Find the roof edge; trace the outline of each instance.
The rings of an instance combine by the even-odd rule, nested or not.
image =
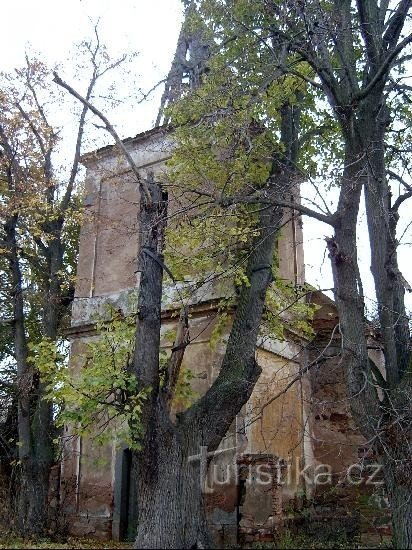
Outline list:
[[[150,129],[137,134],[133,137],[128,137],[123,139],[122,142],[124,144],[129,145],[143,141],[157,134],[162,135],[171,134],[172,128],[170,125],[162,125],[160,126],[156,126]],[[111,144],[102,147],[93,151],[88,152],[80,156],[80,163],[86,166],[91,163],[97,160],[106,156],[115,148],[116,148],[116,144]]]

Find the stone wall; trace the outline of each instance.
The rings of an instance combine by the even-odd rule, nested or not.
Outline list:
[[[240,487],[238,543],[243,544],[249,544],[255,542],[270,542],[275,540],[284,523],[281,477],[282,461],[271,455],[253,455],[247,454],[238,458]],[[264,483],[255,483],[258,476]]]
[[[376,535],[377,540],[389,533],[387,502],[385,498],[383,480],[376,463],[376,457],[362,435],[352,415],[345,382],[345,366],[341,364],[341,339],[338,325],[339,321],[334,303],[327,297],[315,292],[311,299],[320,306],[314,320],[314,325],[317,335],[311,344],[309,354],[310,362],[319,359],[309,372],[309,380],[311,396],[309,419],[307,432],[313,443],[313,468],[311,475],[330,469],[331,476],[323,479],[328,483],[313,484],[310,494],[312,507],[309,514],[313,524],[322,524],[335,525],[335,533],[339,526],[343,537],[361,536],[361,533]],[[371,349],[370,353],[376,365],[384,372],[384,363],[378,340],[373,335],[371,330],[369,341]]]

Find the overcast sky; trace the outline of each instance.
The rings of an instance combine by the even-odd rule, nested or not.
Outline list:
[[[7,71],[23,64],[25,51],[36,51],[51,65],[60,64],[63,77],[69,63],[67,59],[70,51],[75,51],[75,44],[92,35],[93,26],[99,18],[99,32],[101,39],[109,48],[114,57],[125,52],[136,51],[140,53],[135,62],[139,85],[144,90],[148,90],[166,75],[172,59],[182,19],[181,0],[32,0],[2,1],[2,28],[0,33],[1,59],[0,70]],[[330,228],[312,220],[304,220],[306,273],[308,281],[322,288],[333,287],[328,259],[325,255],[324,235],[330,235]],[[156,116],[159,100],[160,89],[153,97],[152,101],[142,104],[139,108],[116,112],[112,120],[123,137],[133,135],[151,127]],[[373,288],[369,275],[369,254],[365,241],[361,237],[359,253],[362,273],[365,280],[365,293],[373,299]],[[412,270],[408,245],[400,247],[400,264],[404,275],[412,283]],[[411,207],[405,205],[404,212],[411,219]],[[406,241],[411,241],[410,234],[405,236]],[[102,136],[106,143],[112,140]],[[364,227],[360,233],[364,236]],[[372,301],[366,305],[372,306]]]
[[[179,0],[21,0],[17,1],[2,2],[2,27],[0,35],[3,68],[12,68],[24,59],[24,51],[30,43],[35,49],[43,53],[50,62],[62,61],[75,43],[90,35],[91,23],[100,18],[100,30],[103,41],[110,44],[114,51],[121,52],[129,50],[137,50],[141,52],[142,62],[146,66],[167,64],[174,48],[181,21],[181,6]]]
[[[167,73],[174,51],[182,19],[182,10],[180,0],[21,0],[2,3],[2,28],[0,34],[0,43],[2,54],[1,70],[7,71],[23,64],[26,51],[37,53],[51,65],[58,63],[61,67],[60,72],[64,75],[69,64],[73,64],[73,59],[68,60],[68,54],[76,51],[76,45],[85,39],[92,37],[94,24],[99,20],[99,38],[109,49],[111,56],[115,58],[126,52],[138,52],[134,67],[138,71],[140,84],[143,90],[148,90]],[[155,117],[158,101],[158,94],[152,102],[139,109],[139,118],[122,117],[122,120],[113,120],[123,135],[133,135],[147,128]]]

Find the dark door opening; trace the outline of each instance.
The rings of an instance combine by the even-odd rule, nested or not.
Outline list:
[[[119,451],[116,461],[115,472],[114,506],[113,515],[113,539],[121,541],[133,541],[136,535],[137,517],[137,507],[135,485],[135,478],[131,451],[127,448]]]

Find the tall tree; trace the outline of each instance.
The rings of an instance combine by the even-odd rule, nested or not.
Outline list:
[[[333,273],[335,298],[339,314],[343,346],[341,363],[346,375],[347,395],[356,421],[365,438],[375,448],[383,468],[392,514],[395,547],[412,547],[411,450],[411,368],[409,320],[405,310],[404,295],[408,286],[399,270],[397,257],[399,208],[412,194],[408,178],[401,177],[408,169],[410,161],[401,154],[410,150],[403,145],[410,133],[410,87],[404,83],[410,57],[410,21],[412,4],[410,0],[395,2],[372,0],[321,1],[317,0],[279,2],[275,0],[239,1],[202,0],[196,4],[220,38],[219,42],[228,55],[239,56],[239,45],[248,43],[250,48],[266,52],[253,76],[260,87],[257,100],[275,82],[291,74],[308,84],[312,103],[308,102],[302,118],[309,124],[305,140],[308,152],[316,155],[329,178],[338,173],[339,198],[335,212],[319,201],[316,209],[296,204],[296,209],[329,225],[334,234],[327,242]],[[364,295],[358,267],[357,228],[362,191],[364,191],[371,260],[371,271],[375,285],[381,344],[385,360],[385,374],[369,359]],[[403,190],[397,195],[391,182],[398,182]],[[306,175],[311,176],[310,163],[306,163]],[[245,48],[243,52],[247,72],[248,57]],[[268,203],[280,205],[282,201],[268,199]],[[289,56],[283,59],[279,52],[289,51]],[[258,199],[248,196],[248,202]]]
[[[1,174],[1,226],[0,230],[1,276],[5,283],[3,300],[12,304],[4,309],[1,323],[2,337],[2,385],[7,383],[17,409],[17,439],[18,491],[15,527],[22,536],[40,535],[46,528],[48,509],[48,492],[50,468],[57,457],[53,440],[55,431],[51,401],[46,398],[46,384],[40,375],[33,348],[39,345],[51,352],[49,359],[53,360],[54,347],[62,333],[74,292],[74,280],[77,255],[80,203],[76,190],[79,180],[80,156],[86,121],[87,107],[82,108],[76,122],[77,127],[72,160],[66,173],[59,170],[59,129],[51,123],[51,106],[56,99],[55,88],[50,86],[50,72],[44,64],[37,60],[27,60],[26,66],[12,75],[3,75],[1,95],[0,128]],[[96,33],[96,42],[84,44],[91,69],[91,73],[85,96],[91,98],[97,82],[102,75],[122,61],[109,62]],[[4,376],[6,366],[12,371],[7,381]]]

